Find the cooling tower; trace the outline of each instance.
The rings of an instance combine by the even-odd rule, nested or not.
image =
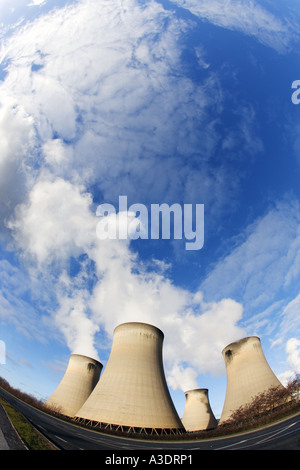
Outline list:
[[[282,386],[280,382],[272,371],[267,362],[262,349],[260,339],[255,336],[251,336],[230,344],[223,349],[222,354],[226,365],[227,381],[227,386],[225,400],[220,420],[220,423],[226,421],[234,411],[240,407],[250,403],[256,395],[263,393],[272,387]]]
[[[112,349],[105,369],[101,379],[88,399],[77,413],[75,419],[79,422],[89,422],[93,425],[98,425],[102,428],[117,429],[136,432],[154,433],[179,433],[183,430],[183,426],[172,401],[167,385],[163,368],[162,349],[164,336],[161,330],[151,325],[136,322],[122,324],[116,327],[114,331]]]
[[[185,392],[185,406],[184,413],[182,418],[182,422],[184,426],[186,431],[190,432],[211,429],[217,427],[217,421],[213,413],[209,402],[208,393],[208,389],[193,389]]]
[[[86,356],[75,354],[71,354],[69,361],[68,366],[60,383],[56,389],[46,402],[45,405],[48,407],[58,411],[66,416],[73,417],[84,403],[93,390],[99,379],[103,365],[99,362]]]

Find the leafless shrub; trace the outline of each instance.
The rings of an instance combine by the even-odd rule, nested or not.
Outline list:
[[[42,410],[49,414],[58,415],[63,415],[63,413],[61,407],[57,406],[58,405],[54,405],[48,406],[47,404],[43,404],[42,406]]]

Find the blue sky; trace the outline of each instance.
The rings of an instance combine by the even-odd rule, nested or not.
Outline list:
[[[0,372],[11,384],[45,400],[58,385],[72,352],[94,356],[106,366],[114,327],[125,321],[144,321],[155,325],[164,331],[164,362],[167,381],[180,416],[184,409],[184,389],[208,387],[211,406],[217,417],[221,415],[226,389],[226,375],[221,352],[226,345],[245,336],[259,335],[268,363],[283,383],[300,370],[299,306],[300,254],[299,170],[300,160],[300,106],[292,102],[292,83],[300,78],[299,51],[299,9],[296,1],[188,0],[162,1],[102,0],[54,2],[37,0],[0,1],[1,42],[0,59],[0,339],[6,346],[6,364],[0,364]],[[105,202],[118,206],[119,195],[126,195],[130,204],[204,204],[204,247],[196,251],[185,251],[184,240],[98,240],[96,208]]]

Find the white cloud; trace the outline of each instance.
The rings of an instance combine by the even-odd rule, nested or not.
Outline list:
[[[52,261],[63,262],[71,256],[77,256],[86,250],[92,238],[90,233],[95,233],[95,225],[93,225],[93,219],[90,214],[91,198],[90,194],[85,193],[81,187],[77,187],[62,179],[58,178],[52,181],[42,177],[34,186],[29,195],[29,201],[18,206],[15,219],[9,222],[8,226],[13,230],[17,246],[23,250],[25,256],[33,257],[41,265],[51,265]]]
[[[186,391],[199,388],[199,385],[197,379],[197,374],[196,370],[190,367],[182,367],[181,363],[176,363],[173,367],[168,373],[167,378],[169,386],[174,390],[178,390]]]
[[[231,169],[229,178],[226,165],[220,166],[217,172],[210,170],[209,162],[222,138],[218,130],[223,101],[220,78],[212,72],[202,83],[194,83],[182,70],[180,40],[189,26],[154,1],[143,6],[132,0],[122,2],[115,0],[111,2],[77,2],[40,17],[25,26],[9,38],[2,48],[2,61],[7,64],[3,93],[10,93],[31,118],[38,135],[46,164],[50,164],[53,174],[86,186],[95,184],[106,199],[114,199],[122,189],[137,202],[147,199],[175,200],[179,193],[205,203],[218,213],[228,207],[238,188],[239,178]],[[255,115],[240,108],[239,128],[230,140],[230,160],[235,154],[240,158],[244,150],[258,152],[261,146],[253,134]],[[216,117],[212,121],[209,112],[212,107]],[[228,137],[223,146],[228,146]],[[54,136],[57,142],[51,142]]]
[[[51,172],[55,172],[59,167],[59,174],[64,175],[64,168],[69,167],[72,156],[72,149],[64,143],[62,139],[52,139],[44,143],[43,148],[43,152],[45,159],[46,166],[50,166]]]
[[[172,2],[191,11],[194,15],[207,20],[216,25],[225,28],[242,32],[247,35],[253,36],[263,44],[282,52],[286,51],[290,46],[291,42],[298,33],[296,28],[292,25],[288,19],[279,18],[255,1],[251,0],[215,0],[205,1],[207,0],[172,0]]]
[[[300,372],[300,340],[296,338],[292,338],[290,339],[289,339],[286,345],[286,350],[288,359],[288,362],[295,372],[299,374]]]
[[[286,346],[287,362],[289,369],[284,372],[280,374],[280,379],[285,386],[289,381],[294,379],[296,374],[300,374],[300,343],[299,339],[295,338],[291,338],[287,341]]]
[[[26,191],[27,179],[27,171],[30,160],[28,157],[28,152],[33,150],[35,141],[34,138],[33,121],[32,117],[27,114],[23,107],[19,105],[12,99],[7,97],[1,102],[0,117],[0,194],[1,204],[0,209],[1,231],[5,230],[5,221],[12,213],[17,204],[22,201]]]
[[[75,293],[73,285],[72,292],[68,297],[65,293],[60,299],[58,297],[59,307],[55,313],[54,320],[55,325],[63,335],[66,341],[67,346],[72,353],[83,354],[98,359],[97,345],[95,345],[95,335],[99,330],[99,326],[92,321],[88,316],[87,307],[90,293],[82,289],[78,289]]]

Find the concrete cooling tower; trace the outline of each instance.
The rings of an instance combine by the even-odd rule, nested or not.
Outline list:
[[[71,354],[68,365],[64,375],[59,385],[53,393],[45,403],[46,406],[63,414],[70,417],[74,417],[74,416],[84,403],[93,390],[99,379],[103,365],[99,362],[86,356],[75,354]]]
[[[251,336],[230,344],[223,349],[222,354],[226,365],[227,381],[227,386],[225,400],[220,420],[220,423],[225,421],[231,416],[232,412],[245,405],[251,403],[255,396],[260,394],[273,387],[283,386],[272,371],[267,362],[262,349],[260,339],[254,336]]]
[[[195,431],[206,430],[216,428],[218,424],[216,419],[213,413],[209,402],[208,393],[208,389],[193,389],[185,392],[185,406],[184,413],[182,418],[182,422],[184,426],[186,431],[191,432]]]
[[[182,424],[172,401],[167,385],[163,368],[162,349],[164,336],[161,330],[151,325],[137,322],[121,324],[115,328],[110,356],[101,379],[88,399],[76,414],[75,421],[83,422],[103,428],[144,433],[173,433],[178,434],[184,431]]]

